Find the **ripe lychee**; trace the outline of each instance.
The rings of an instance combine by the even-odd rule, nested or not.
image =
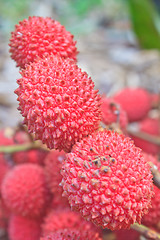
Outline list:
[[[140,223],[142,217],[148,210],[151,204],[151,197],[154,195],[153,190],[152,175],[150,171],[150,166],[145,162],[141,150],[134,145],[130,138],[128,138],[115,132],[107,131],[100,131],[82,140],[74,145],[72,152],[68,154],[61,171],[63,178],[61,183],[64,191],[63,195],[67,197],[72,208],[74,210],[80,211],[83,217],[99,226],[113,230],[126,229],[130,227],[130,225],[136,222]]]
[[[150,227],[151,226],[155,225],[159,222],[160,216],[160,189],[156,186],[154,184],[153,189],[155,193],[155,194],[151,201],[152,208],[150,208],[148,213],[147,214],[143,216],[142,220],[143,224],[144,224]],[[144,158],[147,162],[151,162],[155,165],[156,165],[159,171],[160,171],[160,163],[157,156],[154,156],[144,153],[143,152]]]
[[[39,240],[40,238],[41,229],[40,228],[40,221],[38,220],[27,218],[17,215],[12,215],[10,218],[8,230],[9,238],[11,240]]]
[[[81,232],[77,230],[67,229],[62,229],[60,230],[59,230],[55,232],[50,235],[48,235],[40,239],[41,240],[102,240],[102,238],[98,236],[100,235],[97,233],[93,234],[90,230],[90,232],[85,231],[81,231]]]
[[[34,16],[24,20],[18,23],[15,27],[15,31],[11,33],[11,37],[9,47],[10,45],[10,50],[11,56],[16,62],[18,67],[24,68],[25,64],[29,64],[30,62],[34,62],[37,56],[42,57],[46,54],[52,54],[56,55],[58,54],[62,57],[66,58],[70,58],[76,61],[77,50],[75,41],[73,41],[73,36],[70,32],[66,31],[65,27],[58,22],[48,17],[44,18],[45,17],[38,17]]]
[[[151,100],[150,95],[145,89],[139,88],[131,89],[133,88],[124,88],[118,93],[114,96],[114,100],[118,103],[120,104],[124,111],[126,111],[128,118],[129,122],[138,121],[144,118],[147,114],[151,108]]]
[[[157,118],[145,118],[145,119],[138,123],[138,127],[140,132],[145,133],[147,133],[154,136],[158,136],[160,135],[159,128],[159,119]],[[147,140],[144,140],[139,137],[134,136],[130,134],[131,138],[133,139],[136,146],[141,148],[144,152],[152,154],[158,154],[160,150],[160,147],[157,145]]]
[[[64,208],[62,209],[58,208],[60,209],[50,211],[46,217],[44,218],[44,222],[42,226],[42,232],[44,236],[46,236],[58,230],[66,228],[67,229],[77,230],[82,231],[92,232],[93,235],[98,235],[97,233],[101,234],[100,233],[100,230],[98,229],[90,222],[85,221],[80,215],[80,214],[76,212],[72,212],[69,208]]]
[[[41,216],[44,212],[46,205],[47,205],[48,195],[45,179],[44,170],[39,165],[31,164],[27,163],[29,164],[24,164],[15,166],[14,168],[7,173],[3,181],[1,189],[2,195],[2,197],[6,205],[13,213],[29,217],[37,217]]]
[[[94,84],[87,74],[87,73],[81,71],[74,62],[68,59],[64,60],[58,56],[51,55],[44,59],[40,59],[28,66],[22,72],[22,78],[18,80],[19,87],[16,91],[19,103],[19,109],[21,112],[28,127],[29,132],[34,133],[36,138],[47,144],[48,148],[62,150],[69,152],[76,141],[78,141],[89,134],[90,134],[97,129],[101,118],[100,105],[100,95],[97,94],[98,90],[94,90]]]
[[[126,112],[116,103],[113,99],[109,98],[103,96],[102,101],[101,109],[102,113],[102,121],[107,125],[109,125],[113,123],[117,123],[119,122],[121,128],[126,128],[127,124],[128,124],[128,120]]]
[[[52,204],[55,208],[56,205],[68,205],[68,199],[63,197],[62,196],[63,188],[60,186],[59,185],[62,179],[62,175],[60,173],[62,166],[64,159],[65,161],[66,155],[63,151],[60,152],[56,150],[52,150],[48,155],[45,160],[45,166],[44,168],[46,177],[46,181],[48,185],[49,189],[53,195],[53,199]]]

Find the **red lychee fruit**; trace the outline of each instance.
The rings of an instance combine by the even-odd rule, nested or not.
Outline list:
[[[132,240],[138,240],[140,236],[140,235],[141,234],[136,231],[132,229],[128,229],[130,230],[123,230],[115,231],[116,239],[117,240],[129,240],[127,239]]]
[[[154,136],[159,136],[160,134],[159,123],[159,119],[147,118],[138,123],[139,131],[143,133],[147,133]],[[141,148],[144,152],[152,154],[158,154],[159,150],[160,152],[160,147],[157,145],[147,140],[144,140],[138,137],[134,136],[130,134],[131,138],[133,139],[136,146]]]
[[[114,96],[114,100],[118,103],[120,104],[124,111],[126,111],[128,118],[129,122],[138,121],[144,118],[147,114],[151,108],[151,100],[150,95],[145,89],[139,88],[131,89],[133,88],[124,88],[118,93]]]
[[[11,37],[9,46],[10,48],[11,58],[16,61],[18,67],[24,68],[25,64],[29,64],[30,62],[34,62],[37,56],[42,58],[46,54],[52,54],[56,55],[58,54],[62,57],[66,58],[70,58],[76,61],[77,50],[75,41],[73,41],[73,36],[70,32],[66,31],[65,27],[58,22],[48,17],[44,18],[45,17],[38,17],[34,16],[24,20],[18,23],[15,27],[15,31],[11,33]]]
[[[7,229],[8,221],[10,214],[9,210],[7,209],[4,203],[0,197],[0,229]]]
[[[40,227],[40,223],[38,220],[27,218],[17,215],[12,215],[10,219],[9,224],[8,230],[9,238],[11,240],[39,240],[40,238],[41,231]]]
[[[44,59],[40,59],[32,64],[27,66],[25,70],[22,71],[22,78],[18,80],[19,87],[16,91],[17,96],[18,94],[19,107],[27,125],[30,132],[35,134],[36,139],[42,140],[43,143],[47,144],[48,148],[62,150],[69,152],[76,141],[78,141],[89,134],[90,134],[97,129],[101,118],[100,109],[100,95],[97,94],[98,90],[94,90],[94,84],[85,72],[82,72],[75,63],[68,59],[65,60],[59,57],[51,55]]]
[[[63,177],[61,185],[62,184],[64,192],[63,195],[67,197],[72,208],[78,211],[80,211],[83,217],[90,221],[92,220],[96,225],[113,230],[126,229],[130,227],[130,225],[136,222],[140,223],[143,215],[148,212],[153,194],[153,190],[152,175],[150,171],[150,166],[145,162],[141,150],[134,145],[130,138],[126,138],[116,132],[106,131],[99,131],[75,144],[71,153],[68,153],[61,172]]]
[[[63,204],[64,206],[67,205],[68,205],[68,199],[63,197],[62,196],[62,187],[60,186],[59,185],[62,179],[62,175],[60,173],[62,166],[64,159],[65,161],[66,155],[63,151],[60,152],[56,150],[52,150],[48,155],[45,160],[45,166],[44,168],[46,177],[46,181],[48,185],[49,189],[53,195],[53,200],[52,204],[55,208],[55,205]]]
[[[142,217],[142,223],[149,227],[152,226],[156,225],[159,222],[160,218],[160,189],[156,186],[154,184],[153,189],[155,193],[155,194],[151,201],[152,208],[150,208],[148,213]],[[160,163],[157,156],[154,156],[144,153],[143,152],[144,158],[147,162],[152,162],[153,164],[157,166],[157,167],[160,172]]]
[[[4,155],[2,154],[0,154],[0,191],[1,193],[1,188],[2,182],[7,172],[9,171],[10,167],[6,160]]]
[[[90,222],[85,221],[80,215],[80,214],[76,212],[72,212],[69,208],[64,208],[66,209],[59,209],[50,211],[46,217],[44,218],[44,222],[42,226],[42,232],[44,236],[46,236],[58,230],[66,228],[67,229],[78,230],[81,232],[83,231],[92,232],[93,235],[91,236],[98,236],[98,232],[100,235],[100,230],[98,229]]]
[[[77,230],[67,229],[63,229],[59,230],[55,232],[50,235],[48,235],[40,239],[41,240],[102,240],[102,238],[100,238],[98,233],[94,234],[91,233],[93,232],[81,231],[81,232]]]
[[[31,164],[27,163],[29,164],[24,164],[16,166],[11,170],[6,175],[3,181],[1,189],[2,194],[2,198],[3,198],[6,205],[13,213],[29,217],[38,217],[44,213],[44,210],[47,204],[48,196],[48,194],[45,179],[44,170],[39,165]]]
[[[119,122],[121,128],[126,128],[127,124],[128,124],[128,120],[126,112],[112,99],[111,98],[103,97],[102,100],[101,110],[102,112],[102,120],[106,125],[110,125],[110,124]]]

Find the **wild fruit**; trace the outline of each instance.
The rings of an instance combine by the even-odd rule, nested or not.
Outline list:
[[[48,195],[43,168],[37,165],[27,163],[29,164],[24,164],[16,166],[6,174],[1,187],[2,197],[6,205],[13,213],[29,217],[37,217],[41,216],[44,212],[46,205],[47,205]]]
[[[141,152],[141,150],[134,145],[130,138],[126,138],[118,133],[109,131],[105,131],[95,133],[75,144],[71,153],[68,153],[61,171],[63,178],[61,183],[64,191],[63,195],[67,196],[72,209],[79,210],[83,217],[99,226],[113,230],[126,229],[130,227],[130,225],[136,222],[140,223],[143,215],[146,214],[151,204],[151,198],[153,195],[153,189],[152,176],[149,165],[145,161]]]
[[[73,41],[73,36],[70,32],[66,31],[65,27],[58,22],[48,17],[44,18],[45,17],[38,17],[34,16],[24,20],[18,23],[15,27],[15,31],[11,33],[11,37],[9,46],[10,48],[11,58],[16,61],[18,67],[24,68],[25,64],[29,64],[30,62],[34,62],[37,56],[42,57],[46,54],[52,54],[56,55],[58,54],[62,57],[66,58],[70,58],[76,61],[77,50],[75,41]]]
[[[151,99],[149,94],[145,89],[139,88],[131,89],[133,88],[125,88],[123,89],[113,97],[116,102],[120,104],[120,105],[127,114],[129,122],[138,121],[143,119],[147,114],[151,108]]]
[[[94,84],[85,72],[82,72],[75,63],[68,59],[65,60],[57,56],[57,57],[51,55],[44,59],[40,59],[26,67],[26,69],[22,71],[22,78],[18,80],[19,87],[16,91],[19,103],[19,108],[24,118],[24,122],[27,124],[29,132],[34,133],[36,138],[47,144],[48,148],[62,150],[69,152],[76,141],[78,141],[89,134],[90,134],[97,129],[101,118],[100,109],[100,97],[97,93],[98,91],[94,90]]]
[[[33,219],[27,218],[17,215],[12,215],[10,218],[8,230],[9,238],[11,240],[39,240],[41,231],[40,226],[40,221]]]
[[[121,128],[126,128],[127,124],[128,124],[128,120],[126,112],[112,99],[111,98],[103,97],[102,100],[101,110],[102,112],[102,121],[107,125],[109,125],[113,123],[117,123],[119,122]]]

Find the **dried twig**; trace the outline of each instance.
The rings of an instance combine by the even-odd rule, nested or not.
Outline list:
[[[148,162],[151,167],[151,171],[153,176],[153,181],[155,185],[159,188],[160,188],[160,173],[156,165],[155,166],[152,162]]]
[[[154,240],[160,240],[160,234],[145,226],[141,224],[141,225],[137,223],[136,223],[132,225],[131,228],[137,231],[142,235],[148,239],[148,238]]]

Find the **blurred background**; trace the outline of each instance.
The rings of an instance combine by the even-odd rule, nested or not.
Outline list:
[[[74,38],[77,42],[77,47],[79,51],[78,61],[78,65],[90,75],[101,93],[105,93],[109,96],[126,86],[136,87],[141,86],[146,88],[152,92],[158,93],[160,88],[160,57],[159,53],[160,45],[160,0],[78,0],[0,0],[0,127],[9,126],[15,126],[21,117],[18,111],[16,110],[17,106],[16,97],[14,91],[17,87],[16,81],[19,77],[18,69],[15,64],[10,58],[8,50],[8,45],[10,37],[10,32],[14,30],[14,25],[28,16],[48,16],[59,21],[62,24],[64,24],[67,30],[74,34]]]

